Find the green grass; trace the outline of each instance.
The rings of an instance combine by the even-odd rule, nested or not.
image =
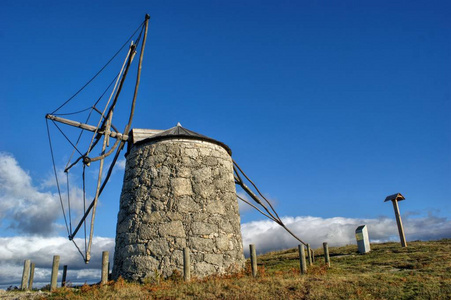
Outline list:
[[[111,282],[106,286],[84,286],[78,289],[62,288],[51,294],[50,299],[199,299],[451,299],[451,238],[438,241],[420,242],[410,242],[407,248],[401,248],[399,243],[372,244],[370,253],[363,255],[357,254],[357,246],[330,248],[331,268],[325,267],[322,249],[315,249],[316,263],[308,269],[308,274],[299,275],[299,262],[297,248],[265,254],[258,257],[259,273],[257,278],[250,277],[249,265],[244,272],[230,276],[217,276],[196,280],[186,283],[178,276],[158,282],[150,282],[145,284],[127,283],[122,280]]]

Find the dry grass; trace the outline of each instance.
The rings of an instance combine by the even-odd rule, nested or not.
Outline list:
[[[322,249],[317,249],[315,265],[309,268],[308,274],[300,276],[297,250],[293,249],[265,254],[258,257],[259,267],[259,277],[251,278],[249,267],[244,272],[230,276],[214,276],[185,283],[179,275],[159,282],[151,282],[144,284],[128,283],[123,280],[113,281],[105,286],[84,286],[80,288],[60,288],[49,297],[53,299],[451,299],[451,239],[427,242],[410,242],[408,248],[401,248],[398,243],[373,244],[371,253],[363,255],[357,254],[357,246],[330,248],[331,269],[324,267]]]

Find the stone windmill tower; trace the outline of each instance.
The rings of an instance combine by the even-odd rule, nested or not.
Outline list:
[[[97,204],[123,148],[127,145],[127,161],[118,217],[113,277],[122,277],[133,280],[141,280],[158,272],[165,276],[182,269],[182,249],[188,247],[191,252],[192,269],[195,276],[201,277],[211,274],[218,274],[242,269],[244,262],[237,197],[251,206],[281,226],[302,244],[306,244],[287,228],[270,203],[232,158],[230,148],[223,143],[183,128],[180,124],[166,131],[136,129],[130,130],[135,110],[150,15],[146,15],[144,21],[112,58],[84,85],[72,96],[46,116],[48,137],[56,183],[69,240],[73,242],[86,263],[90,262]],[[105,69],[131,39],[130,44],[120,70],[113,81],[93,104],[80,110],[69,107],[70,102]],[[119,133],[114,112],[126,78],[139,48],[139,56],[135,84],[128,120],[123,131]],[[53,123],[72,149],[64,169],[68,198],[63,201],[60,185],[61,179],[57,171],[49,126]],[[71,199],[69,172],[81,172],[83,199]],[[98,166],[98,175],[92,186],[92,192],[86,191],[86,167]],[[83,208],[83,215],[72,218],[70,201],[77,201]],[[75,135],[64,133],[57,123],[66,125],[80,132]],[[239,185],[246,194],[252,199],[252,203],[236,194],[235,184]],[[84,227],[84,248],[77,245],[76,237],[81,235]],[[87,122],[95,116],[99,119],[94,123]],[[78,116],[74,119],[65,119],[65,115]],[[88,203],[87,194],[93,194],[93,199]],[[91,137],[82,134],[86,131],[92,133]],[[109,90],[110,97],[104,97]]]
[[[184,128],[179,123],[177,126],[164,131],[133,129],[129,139],[123,187],[120,200],[120,210],[118,216],[113,274],[113,278],[121,277],[131,280],[140,280],[158,273],[168,277],[175,270],[183,271],[183,248],[188,247],[191,253],[192,274],[198,277],[242,270],[244,260],[238,207],[230,148],[223,143]]]

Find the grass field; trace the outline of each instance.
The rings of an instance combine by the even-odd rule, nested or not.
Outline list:
[[[451,239],[425,242],[409,242],[407,248],[401,248],[399,243],[372,244],[370,253],[363,255],[357,254],[357,245],[330,248],[331,268],[325,267],[322,249],[315,249],[315,264],[308,269],[308,274],[300,275],[297,249],[268,253],[258,257],[259,273],[257,278],[250,277],[249,265],[244,272],[230,276],[209,277],[185,283],[179,274],[164,280],[154,280],[145,284],[127,283],[122,280],[111,282],[106,286],[84,286],[80,288],[62,288],[51,294],[49,299],[451,299]]]

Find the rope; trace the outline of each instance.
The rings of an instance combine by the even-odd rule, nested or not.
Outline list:
[[[268,214],[264,213],[261,209],[244,199],[237,194],[237,198],[238,198],[249,205],[254,208],[262,214],[278,224],[286,230],[290,234],[296,239],[303,244],[308,245],[295,235],[292,231],[288,229],[279,216],[269,201],[262,194],[257,187],[249,178],[238,165],[233,159],[235,175],[235,183],[241,186],[246,193],[257,203],[261,205]],[[242,175],[249,181],[258,193],[269,205],[272,211],[272,212],[261,202],[257,195],[255,195],[253,191],[248,187],[246,185],[242,180],[238,171],[239,170]]]
[[[63,107],[68,103],[75,97],[87,86],[105,69],[122,50],[129,42],[133,37],[145,21],[143,21],[134,32],[120,48],[106,64],[84,85],[73,95],[68,99],[61,105],[50,114],[53,114]]]
[[[65,170],[67,172],[70,170],[69,165],[75,152],[75,149],[74,149],[71,154],[66,165]],[[84,132],[84,129],[82,128],[79,135],[77,140],[75,144],[75,147],[77,147],[79,142],[80,142],[82,136]],[[91,111],[90,111],[86,120],[85,123],[89,123],[88,122],[91,116],[93,109],[93,107],[91,107]],[[79,161],[81,157],[75,161],[71,166],[72,167],[75,163]]]
[[[69,179],[69,175],[67,171],[66,174],[67,190],[68,207],[69,223],[70,232],[72,232],[71,215],[71,211],[70,198],[70,194]]]
[[[72,115],[84,112],[88,110],[92,109],[92,106],[89,107],[79,111],[77,111],[70,113],[65,113],[55,114],[53,115],[60,116]]]
[[[131,52],[131,47],[130,47],[128,52],[121,69],[117,76],[115,80],[115,85],[112,92],[102,113],[99,121],[97,125],[97,129],[94,133],[87,151],[86,155],[89,155],[90,152],[93,148],[94,139],[97,133],[97,131],[101,126],[100,124],[102,123],[102,128],[105,123],[106,119],[104,117],[106,111],[114,93],[115,93],[119,80],[121,76],[125,76],[125,74],[122,74],[127,62],[129,61],[129,58],[132,53]],[[119,87],[116,93],[116,96],[118,92],[119,93],[120,89]],[[115,105],[115,101],[113,99],[113,103],[112,106]],[[109,112],[112,109],[110,108]],[[101,121],[104,120],[103,122]]]
[[[70,233],[67,221],[61,194],[56,168],[54,157],[53,149],[51,139],[50,132],[48,124],[48,119],[46,119],[46,124],[48,137],[51,155],[54,173],[57,185],[58,192],[61,206],[62,208],[64,219],[68,235],[72,234]]]
[[[108,86],[101,95],[95,103],[95,104],[82,110],[77,111],[69,113],[54,113],[54,115],[59,116],[73,115],[76,114],[84,112],[93,109],[103,97],[108,90],[115,81],[117,77],[117,75],[115,75],[113,79]],[[82,130],[84,130],[83,128]]]
[[[93,111],[94,110],[98,111],[95,106],[97,105],[116,80],[119,75],[120,74],[116,75],[115,76],[108,86],[100,96],[94,104],[94,105],[84,110],[72,113],[64,114],[57,114],[60,115],[70,115],[78,113],[83,112],[89,109],[91,110],[89,113],[85,123],[88,123]],[[83,156],[83,155],[78,158],[74,163],[69,166],[71,160],[75,151],[73,151],[69,158],[67,163],[66,166],[65,171],[67,171],[77,163]],[[75,142],[75,147],[77,146],[85,130],[82,128],[79,135],[76,144]],[[92,146],[94,137],[96,133],[94,133],[93,138],[91,141],[91,146],[93,147],[96,145]],[[87,152],[85,155],[89,154]]]
[[[252,185],[258,193],[269,205],[272,210],[276,215],[279,219],[281,219],[280,218],[272,205],[269,200],[268,201],[264,195],[263,197],[263,195],[257,187],[253,182],[244,172],[234,160],[233,161],[234,165],[238,168],[243,175]]]
[[[72,241],[80,254],[81,254],[82,258],[86,261],[86,259],[84,255],[80,249],[79,247],[73,239]]]
[[[247,204],[254,208],[258,211],[263,215],[276,222],[277,222],[274,218],[266,214],[262,211],[259,208],[248,201],[241,197],[237,194],[237,198],[241,200]]]
[[[66,139],[73,147],[80,155],[83,155],[70,140],[64,133],[60,128],[55,121],[52,120],[52,121],[54,124]]]

